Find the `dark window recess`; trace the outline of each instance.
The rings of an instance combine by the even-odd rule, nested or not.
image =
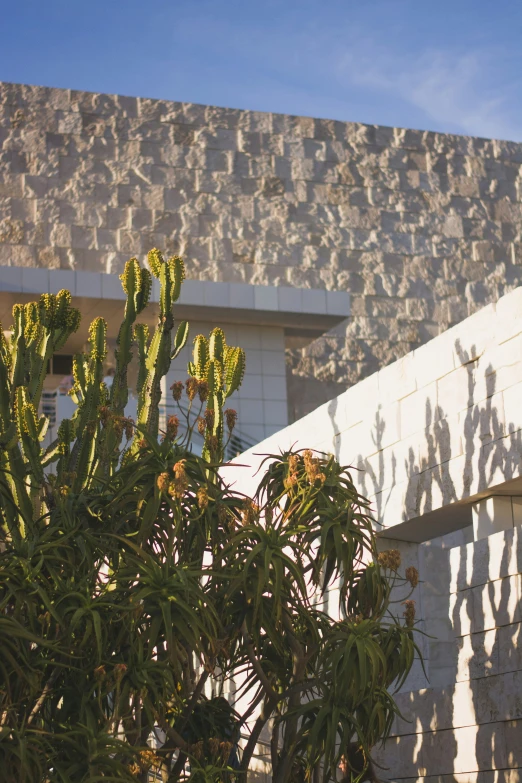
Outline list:
[[[55,375],[72,375],[73,359],[73,355],[53,355],[51,362],[51,373]]]

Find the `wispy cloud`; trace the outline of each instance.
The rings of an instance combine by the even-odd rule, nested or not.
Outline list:
[[[478,136],[513,139],[522,139],[522,128],[515,120],[508,96],[508,84],[497,83],[494,89],[488,85],[488,72],[494,59],[491,53],[469,51],[460,53],[431,49],[413,58],[391,52],[367,40],[363,47],[350,47],[346,53],[339,55],[338,73],[355,85],[399,98],[421,111],[439,127],[452,128],[457,132]]]
[[[214,57],[208,80],[230,102],[261,109],[422,128],[487,137],[522,140],[522,113],[519,100],[520,86],[513,75],[520,71],[520,58],[512,53],[512,61],[496,44],[456,41],[446,46],[423,46],[424,37],[415,38],[412,28],[387,26],[384,18],[378,27],[372,15],[359,18],[349,14],[316,14],[303,18],[277,15],[272,24],[257,22],[250,18],[222,18],[207,6],[205,13],[198,7],[183,17],[181,30],[188,41],[198,39]],[[395,7],[395,17],[400,18],[398,0],[387,0],[380,12]],[[233,72],[224,73],[225,62],[233,64]]]

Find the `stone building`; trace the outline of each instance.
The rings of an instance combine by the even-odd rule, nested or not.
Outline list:
[[[423,653],[426,675],[418,660],[396,698],[403,717],[396,717],[386,747],[374,749],[381,779],[409,783],[519,783],[522,768],[522,288],[518,288],[421,347],[370,376],[245,454],[224,475],[250,496],[263,476],[256,473],[264,454],[274,454],[293,446],[333,453],[343,465],[353,465],[352,477],[359,491],[369,498],[379,529],[379,546],[383,549],[396,548],[401,550],[403,566],[416,565],[421,579],[413,594],[419,627],[429,635],[417,638]],[[259,743],[257,766],[260,780],[270,780],[269,746]],[[333,615],[338,611],[337,595],[326,604]]]
[[[85,316],[106,315],[113,342],[123,303],[117,277],[129,255],[143,256],[153,245],[186,256],[188,278],[176,313],[206,331],[217,323],[224,325],[230,340],[247,348],[248,374],[236,402],[247,443],[269,438],[256,453],[296,444],[333,451],[341,461],[363,469],[356,477],[384,527],[383,546],[396,545],[419,567],[422,580],[416,598],[421,616],[431,620],[424,650],[430,682],[416,669],[397,698],[408,721],[397,721],[383,757],[394,780],[515,781],[522,762],[522,661],[519,642],[521,629],[522,513],[522,288],[503,296],[522,283],[522,144],[358,124],[2,83],[0,87],[0,318],[6,328],[12,302],[67,287]],[[71,354],[85,343],[85,329],[53,363],[56,384]],[[332,400],[289,427],[281,428],[327,399]],[[257,466],[255,453],[248,450],[240,462]],[[248,493],[250,477],[244,470],[237,478]],[[146,317],[154,321],[156,292]],[[181,378],[180,362],[170,375]]]
[[[125,260],[154,246],[186,256],[189,276],[195,280],[254,286],[269,307],[308,316],[289,323],[280,319],[278,326],[287,353],[287,387],[284,394],[291,420],[425,342],[522,282],[521,195],[522,144],[344,122],[2,83],[0,87],[0,266],[111,274],[119,273]],[[267,423],[257,406],[258,438],[287,421]],[[318,326],[312,316],[328,315],[329,306],[337,317]],[[350,319],[346,300],[334,297],[345,291],[351,295]]]

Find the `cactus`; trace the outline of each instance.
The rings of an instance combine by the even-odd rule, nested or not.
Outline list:
[[[103,383],[103,363],[107,355],[106,340],[106,323],[103,318],[98,317],[92,323],[89,330],[90,353],[87,361],[81,356],[75,357],[74,368],[75,385],[72,391],[75,399],[78,403],[78,407],[73,419],[75,430],[77,436],[71,455],[69,465],[69,471],[75,475],[74,488],[77,492],[84,487],[93,471],[95,466],[96,447],[99,436],[99,410],[102,405],[107,402],[107,390]]]
[[[174,333],[173,306],[179,297],[185,274],[183,259],[174,256],[165,261],[159,250],[153,248],[148,255],[149,273],[134,257],[128,261],[120,278],[126,297],[124,317],[117,338],[115,377],[109,391],[103,382],[107,327],[103,318],[96,318],[89,327],[89,350],[73,357],[74,386],[69,393],[78,406],[71,419],[62,421],[55,441],[43,452],[41,445],[49,422],[37,413],[49,361],[79,327],[80,312],[72,307],[70,292],[60,291],[57,295],[43,294],[37,302],[14,306],[10,340],[0,331],[0,489],[6,503],[17,509],[18,527],[11,535],[25,535],[27,529],[53,502],[53,492],[78,494],[95,485],[103,486],[117,470],[123,454],[125,462],[137,457],[142,438],[158,439],[163,380],[173,360],[185,346],[189,325],[182,321]],[[200,335],[195,340],[194,361],[189,368],[191,375],[208,385],[209,424],[205,438],[205,459],[214,460],[223,453],[224,421],[223,408],[226,400],[240,384],[244,370],[244,355],[241,349],[227,346],[222,330],[215,328],[208,339]],[[136,427],[124,418],[128,395],[128,368],[132,358],[135,345],[139,367],[137,386],[138,408]],[[153,276],[159,280],[160,292],[158,324],[150,339],[148,326],[135,321],[149,302]],[[12,515],[0,509],[0,517],[8,528],[12,527]],[[128,446],[122,451],[121,445],[124,431]]]
[[[179,297],[182,283],[185,277],[184,263],[182,259],[176,256],[169,259],[165,262],[159,250],[153,248],[148,255],[148,261],[152,274],[160,281],[160,309],[158,325],[147,349],[145,361],[145,375],[139,396],[137,423],[139,428],[145,429],[153,437],[157,437],[159,428],[159,408],[162,394],[161,389],[161,380],[168,372],[172,358],[177,354],[172,354],[172,332],[174,327],[173,306]],[[176,349],[177,353],[184,347],[183,333],[186,341],[186,329],[182,328]],[[137,451],[137,438],[131,450]]]
[[[136,318],[145,308],[149,302],[152,284],[151,274],[147,269],[141,268],[136,258],[131,258],[126,264],[120,279],[124,291],[127,296],[123,321],[119,330],[115,355],[116,362],[114,379],[110,391],[110,408],[111,414],[103,433],[102,446],[98,473],[106,477],[113,471],[118,462],[119,456],[119,449],[122,438],[122,429],[119,425],[128,401],[128,367],[133,357],[132,347],[134,336],[134,327]]]
[[[13,324],[10,338],[6,339],[2,331],[0,342],[0,460],[3,470],[2,485],[5,490],[6,502],[17,509],[18,526],[13,526],[12,515],[4,516],[4,521],[13,536],[25,536],[35,519],[39,518],[44,495],[44,469],[48,463],[48,455],[42,454],[40,443],[44,437],[48,422],[45,417],[38,417],[38,410],[48,363],[54,352],[61,349],[70,335],[77,330],[80,322],[80,312],[71,306],[70,292],[62,290],[57,294],[43,294],[37,302],[13,306]]]
[[[127,374],[128,366],[132,358],[132,345],[134,324],[137,316],[142,312],[149,302],[152,284],[151,274],[147,269],[141,268],[136,258],[132,258],[126,263],[124,271],[120,278],[123,289],[127,296],[124,318],[120,328],[117,340],[115,375],[111,389],[111,405],[114,415],[123,415],[128,399],[128,391]]]
[[[242,348],[227,346],[223,329],[215,328],[210,334],[208,339],[203,335],[197,335],[194,341],[193,360],[188,367],[190,375],[198,381],[206,382],[208,389],[207,411],[203,457],[210,461],[218,461],[223,458],[224,444],[224,406],[227,399],[238,389],[242,382],[245,370],[245,355]]]

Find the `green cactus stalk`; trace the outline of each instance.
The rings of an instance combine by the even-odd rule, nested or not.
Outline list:
[[[48,455],[43,455],[40,444],[44,437],[48,423],[46,418],[37,415],[49,358],[63,346],[70,335],[78,329],[80,318],[79,311],[71,307],[71,297],[68,291],[60,291],[57,295],[43,294],[39,301],[23,305],[15,305],[13,309],[13,323],[10,340],[6,340],[2,331],[0,341],[0,445],[2,450],[1,465],[3,470],[2,481],[7,501],[18,509],[18,523],[16,531],[13,527],[11,513],[10,534],[16,537],[23,536],[42,512],[41,505],[45,494],[42,488],[45,481],[44,469],[50,461]]]
[[[146,374],[139,396],[137,422],[139,430],[146,430],[152,438],[157,438],[159,430],[159,413],[162,394],[161,381],[168,371],[173,357],[172,348],[172,333],[174,326],[173,306],[179,297],[182,283],[185,277],[184,260],[176,256],[165,261],[157,248],[148,253],[148,262],[152,273],[160,282],[159,322],[147,350],[145,362]],[[138,431],[132,449],[136,452],[140,435]],[[178,354],[184,344],[182,340],[176,349]]]
[[[36,409],[39,404],[49,361],[54,353],[61,349],[70,335],[78,329],[80,322],[80,314],[78,310],[71,307],[71,297],[70,292],[62,290],[55,296],[51,294],[45,294],[40,297],[38,308],[33,310],[36,321],[32,331],[34,343],[34,350],[31,355],[30,375],[28,386],[28,394]]]
[[[76,439],[71,455],[69,465],[69,472],[74,476],[73,485],[75,491],[80,491],[86,484],[89,477],[94,472],[96,447],[99,433],[99,410],[102,405],[107,402],[107,391],[103,381],[103,364],[107,354],[106,339],[107,324],[103,318],[98,317],[92,323],[89,330],[90,354],[87,362],[77,358],[74,364],[75,390],[79,404],[73,420],[75,425]]]
[[[206,424],[203,454],[205,460],[215,462],[223,459],[225,426],[224,417],[224,408],[226,401],[241,385],[245,370],[245,353],[241,348],[228,346],[222,329],[216,328],[211,332],[208,340],[204,335],[197,335],[194,340],[193,359],[188,366],[189,374],[197,380],[206,382],[208,388],[207,411],[205,415]]]
[[[115,356],[116,362],[115,373],[111,389],[110,400],[111,413],[116,416],[122,416],[128,401],[128,386],[127,377],[128,367],[133,357],[132,347],[133,339],[133,331],[136,318],[145,308],[149,302],[152,284],[151,274],[147,269],[141,268],[136,258],[132,258],[126,263],[124,271],[120,277],[123,289],[127,296],[124,318],[119,331]]]
[[[128,400],[128,368],[133,356],[134,327],[136,318],[145,308],[149,302],[152,284],[151,274],[147,269],[141,268],[136,258],[132,258],[126,263],[124,271],[120,277],[123,289],[127,297],[124,316],[118,335],[115,356],[115,373],[110,391],[109,404],[109,414],[102,433],[100,448],[100,458],[97,470],[97,474],[106,478],[114,471],[119,459],[123,430],[121,423]]]
[[[145,324],[137,324],[134,329],[134,337],[138,346],[138,355],[139,367],[137,381],[137,393],[139,398],[141,396],[147,376],[147,369],[146,365],[147,353],[147,349],[149,338],[149,327]]]
[[[117,469],[122,457],[127,461],[136,456],[143,437],[158,440],[163,381],[172,361],[185,346],[188,334],[188,324],[182,321],[174,333],[173,307],[179,296],[185,273],[183,259],[174,256],[165,261],[158,248],[148,253],[149,271],[141,267],[136,258],[129,259],[120,278],[126,295],[125,313],[117,338],[115,377],[109,392],[103,382],[107,327],[103,318],[96,318],[89,328],[89,350],[73,357],[74,386],[70,393],[78,408],[72,418],[61,422],[56,439],[44,452],[41,447],[48,423],[38,412],[49,361],[55,352],[61,349],[80,323],[80,312],[72,307],[70,292],[60,291],[57,295],[43,294],[37,302],[14,306],[10,340],[0,333],[0,491],[17,510],[19,525],[11,535],[23,535],[51,501],[50,486],[78,494],[94,483],[102,486]],[[195,339],[194,360],[188,371],[208,387],[204,457],[214,462],[223,453],[225,400],[240,386],[244,371],[244,354],[241,349],[227,346],[222,329],[213,329],[208,340],[200,335]],[[137,388],[138,408],[136,428],[124,418],[128,397],[128,371],[135,343],[139,365]],[[148,327],[135,321],[150,300],[152,274],[160,281],[159,322],[150,340]],[[122,453],[121,444],[124,431],[127,438],[127,446]],[[4,512],[0,510],[0,518],[7,524]],[[49,473],[56,462],[56,475]]]

